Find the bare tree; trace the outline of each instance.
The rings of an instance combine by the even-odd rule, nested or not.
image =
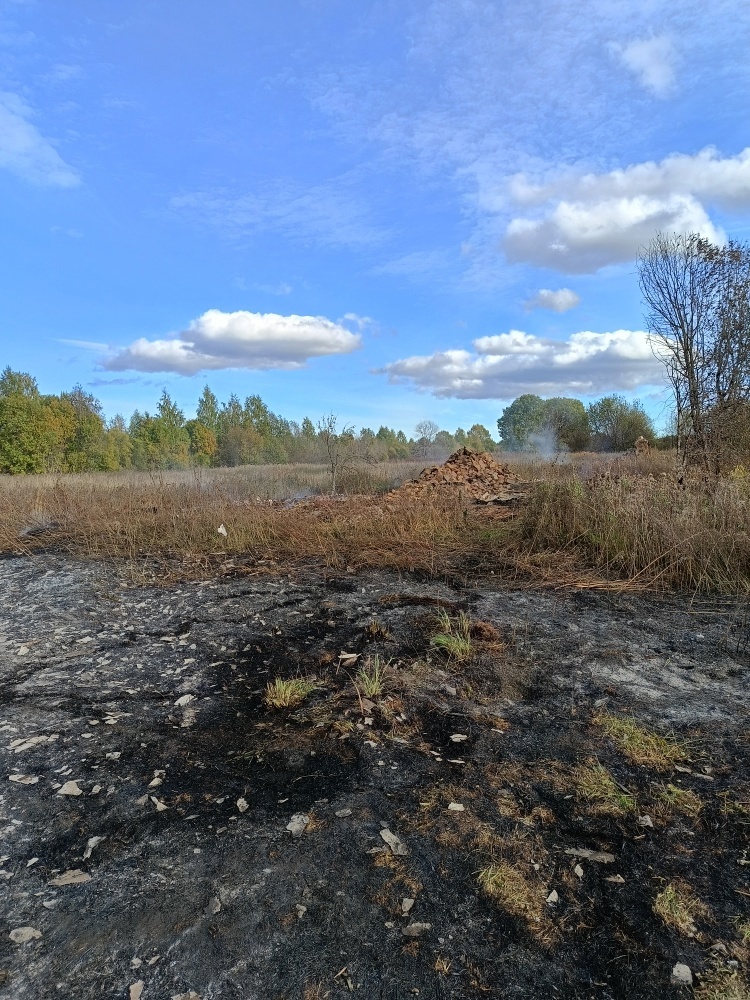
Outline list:
[[[719,248],[696,233],[685,236],[658,234],[637,258],[641,290],[649,311],[647,318],[654,353],[662,362],[674,394],[680,460],[698,462],[706,473],[717,474],[728,457],[728,444],[741,417],[744,421],[750,402],[750,247],[731,241]]]
[[[415,426],[415,433],[418,438],[418,444],[423,458],[427,457],[430,449],[440,429],[438,425],[432,420],[422,420]]]
[[[338,429],[338,417],[331,412],[317,424],[318,435],[324,446],[327,466],[331,476],[331,495],[336,494],[338,482],[343,473],[349,469],[361,459],[356,447],[357,443],[352,425],[345,425]]]

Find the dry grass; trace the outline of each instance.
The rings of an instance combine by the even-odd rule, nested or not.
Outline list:
[[[619,786],[609,771],[596,760],[592,760],[574,770],[573,777],[578,796],[592,804],[592,811],[599,814],[620,816],[633,812],[636,808],[635,798]]]
[[[680,788],[668,782],[658,793],[659,801],[671,812],[692,817],[698,817],[703,807],[703,803],[700,797],[691,791]]]
[[[316,686],[315,682],[306,678],[295,678],[289,679],[277,678],[267,685],[264,700],[268,707],[278,709],[295,707],[303,703]]]
[[[360,693],[369,699],[383,695],[386,678],[386,667],[381,664],[380,659],[377,655],[372,658],[368,658],[358,672],[356,677],[355,686]]]
[[[653,906],[653,910],[664,922],[668,926],[687,936],[693,937],[697,931],[696,922],[699,918],[710,919],[710,912],[704,903],[697,898],[690,887],[684,882],[679,880],[666,885],[656,897]]]
[[[744,592],[750,591],[750,534],[747,529],[747,518],[750,507],[750,486],[743,480],[722,479],[711,490],[701,483],[679,484],[673,475],[650,478],[622,476],[618,478],[599,477],[588,480],[576,478],[545,480],[532,494],[521,518],[521,532],[531,552],[569,552],[579,564],[591,566],[610,579],[619,579],[654,587],[699,591]]]
[[[509,914],[529,922],[540,922],[545,912],[545,901],[548,890],[539,879],[525,875],[516,865],[501,862],[484,867],[478,874],[477,878],[482,891],[501,906]]]
[[[318,497],[288,508],[278,501],[296,494],[324,494],[328,486],[324,466],[262,466],[177,472],[0,477],[0,552],[27,552],[50,545],[83,557],[170,560],[171,574],[200,575],[222,563],[230,568],[236,558],[267,563],[314,559],[330,566],[379,567],[440,573],[466,567],[548,582],[627,588],[681,589],[750,592],[749,478],[726,478],[709,491],[700,483],[677,484],[668,454],[659,453],[644,461],[629,456],[573,455],[550,461],[509,456],[516,473],[534,482],[526,504],[518,510],[467,507],[456,497],[383,496],[384,489],[416,475],[425,463],[385,463],[365,469],[350,486],[360,492],[347,498]],[[52,529],[20,538],[21,529],[36,524]]]
[[[694,994],[698,1000],[750,1000],[750,990],[744,974],[737,970],[733,970],[717,965],[712,969],[702,974],[700,985]]]
[[[688,757],[686,748],[671,736],[661,736],[643,728],[630,716],[615,716],[602,712],[594,718],[595,724],[602,728],[623,753],[635,764],[660,770],[671,769],[676,762],[684,760]]]

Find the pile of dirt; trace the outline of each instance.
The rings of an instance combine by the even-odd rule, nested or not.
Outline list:
[[[525,484],[505,465],[497,461],[487,453],[474,452],[464,447],[452,454],[444,464],[424,469],[417,479],[403,485],[397,493],[415,495],[425,495],[437,490],[452,490],[466,499],[481,503],[508,503],[522,498],[525,494]]]

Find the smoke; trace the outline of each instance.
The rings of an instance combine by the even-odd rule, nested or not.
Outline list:
[[[548,426],[546,426],[528,436],[528,443],[536,455],[545,459],[550,459],[554,458],[559,460],[563,455],[567,455],[569,451],[568,447],[560,441],[554,429]]]

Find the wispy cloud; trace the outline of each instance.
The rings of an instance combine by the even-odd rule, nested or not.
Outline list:
[[[610,50],[622,65],[631,72],[642,86],[660,98],[666,98],[673,92],[675,85],[675,67],[676,51],[672,41],[666,34],[642,39],[637,39],[625,45],[618,43],[611,43]]]
[[[33,184],[67,188],[77,186],[81,181],[78,173],[64,161],[52,144],[29,119],[34,115],[32,109],[15,94],[4,92],[0,94],[0,168],[5,169]]]
[[[603,333],[584,331],[576,333],[564,342],[540,338],[515,329],[507,333],[479,338],[473,341],[474,351],[455,349],[424,356],[414,356],[392,362],[377,370],[378,374],[386,374],[391,382],[402,383],[440,398],[451,397],[466,399],[510,399],[525,393],[537,393],[541,395],[587,395],[615,391],[630,391],[645,385],[656,385],[662,380],[662,367],[653,355],[647,334],[642,331],[619,330]]]
[[[303,368],[311,358],[352,352],[361,346],[361,336],[324,317],[251,313],[246,311],[228,313],[213,308],[191,322],[187,329],[170,338],[151,340],[140,338],[129,346],[109,355],[102,366],[109,371],[134,370],[146,372],[173,372],[180,375],[193,375],[201,371],[228,369],[266,370],[271,369],[291,370]]]
[[[246,237],[256,231],[276,229],[300,243],[330,248],[373,246],[382,242],[389,236],[387,230],[373,221],[368,206],[351,178],[342,177],[306,188],[297,183],[277,183],[250,194],[234,194],[224,191],[198,191],[173,197],[170,203],[173,209],[198,222],[216,228],[229,238]]]

